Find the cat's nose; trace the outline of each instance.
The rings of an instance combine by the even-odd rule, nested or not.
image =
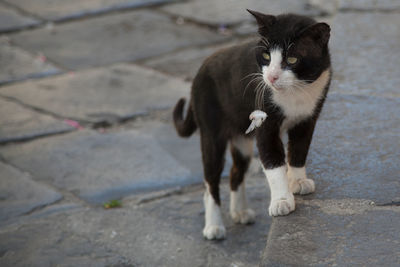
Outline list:
[[[279,76],[277,75],[270,75],[269,74],[268,79],[271,83],[272,84],[274,84],[279,78]]]

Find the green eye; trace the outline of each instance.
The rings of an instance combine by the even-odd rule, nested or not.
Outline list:
[[[299,60],[295,57],[288,57],[287,60],[288,63],[290,64],[294,64]]]
[[[265,53],[265,51],[262,55],[264,59],[269,61],[270,60],[270,56],[269,53]]]

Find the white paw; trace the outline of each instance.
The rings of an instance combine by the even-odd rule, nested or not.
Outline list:
[[[255,212],[251,209],[245,209],[247,210],[237,211],[231,211],[231,216],[234,223],[249,224],[254,223],[255,221]]]
[[[296,179],[298,180],[292,179],[294,180],[291,180],[289,185],[290,189],[293,194],[299,194],[303,195],[313,193],[315,190],[315,184],[313,180],[309,179]]]
[[[269,207],[269,215],[272,216],[281,216],[286,215],[295,210],[295,203],[293,195],[284,198],[273,200],[271,200],[271,203]]]
[[[210,240],[215,239],[221,239],[225,238],[226,234],[226,231],[224,226],[218,225],[207,225],[203,230],[203,235],[206,239]]]

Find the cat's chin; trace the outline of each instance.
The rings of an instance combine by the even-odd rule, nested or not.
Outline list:
[[[282,92],[286,89],[285,88],[280,86],[274,85],[269,85],[269,86],[273,91],[278,92]]]

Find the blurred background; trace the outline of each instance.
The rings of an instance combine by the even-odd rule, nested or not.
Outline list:
[[[248,266],[301,266],[400,265],[398,222],[400,218],[400,140],[400,82],[400,4],[398,0],[133,0],[0,0],[0,266],[7,266]],[[202,169],[198,135],[185,139],[178,138],[172,125],[171,111],[179,97],[189,97],[191,82],[204,59],[219,49],[255,38],[257,29],[255,22],[246,9],[277,15],[290,12],[309,16],[332,25],[330,45],[334,74],[329,95],[317,126],[308,160],[308,175],[316,180],[317,190],[315,194],[297,199],[297,210],[291,216],[273,219],[267,216],[269,193],[256,155],[248,175],[249,203],[257,211],[257,223],[251,227],[232,224],[228,212],[228,188],[227,177],[231,161],[228,154],[222,187],[223,210],[229,238],[221,242],[205,242],[201,235],[204,214],[202,204]]]

